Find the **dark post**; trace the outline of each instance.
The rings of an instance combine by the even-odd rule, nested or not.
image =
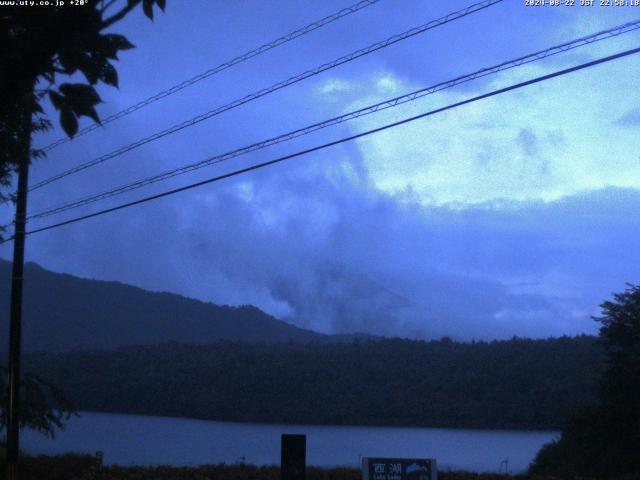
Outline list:
[[[24,150],[18,166],[18,181],[16,199],[16,206],[12,274],[10,320],[8,378],[9,388],[7,411],[7,460],[6,476],[7,480],[17,480],[18,476],[20,405],[20,377],[22,299],[25,234],[27,202],[28,178],[30,158],[31,138],[31,113],[30,104],[33,90],[29,90],[25,96],[25,106],[22,133]]]
[[[281,440],[281,480],[305,480],[306,466],[306,435],[283,434]]]

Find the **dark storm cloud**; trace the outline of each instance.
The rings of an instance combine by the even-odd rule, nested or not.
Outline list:
[[[421,206],[374,190],[355,156],[335,153],[197,191],[130,211],[126,225],[118,215],[106,216],[83,227],[51,232],[48,238],[31,238],[32,258],[54,269],[71,271],[91,277],[127,280],[147,288],[174,291],[219,303],[254,304],[303,327],[332,332],[364,331],[376,334],[427,337],[485,338],[571,334],[596,329],[589,318],[600,301],[629,281],[637,280],[640,255],[632,244],[640,233],[640,223],[633,214],[640,206],[640,193],[612,189],[549,203],[535,202],[498,208],[488,205],[460,210]]]

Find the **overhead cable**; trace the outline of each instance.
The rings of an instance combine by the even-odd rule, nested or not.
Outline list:
[[[639,53],[640,48],[635,48],[548,74],[515,84],[417,115],[379,127],[303,150],[271,160],[177,188],[105,209],[28,231],[26,235],[31,235],[82,221],[145,203],[226,179],[270,166],[344,143],[368,136],[449,110],[478,101],[541,82],[628,56]],[[10,238],[0,243],[6,243]]]
[[[38,182],[30,187],[30,192],[56,181],[119,156],[146,144],[175,133],[218,115],[297,83],[311,77],[387,47],[432,29],[462,18],[487,8],[505,0],[485,0],[422,25],[408,30],[329,62],[260,90],[187,120],[101,156]]]
[[[406,103],[467,82],[536,61],[586,45],[640,29],[640,20],[636,20],[542,50],[461,76],[368,106],[292,131],[193,163],[134,181],[99,193],[90,195],[39,211],[29,216],[28,219],[44,218],[134,190],[171,178],[222,162],[338,124]]]

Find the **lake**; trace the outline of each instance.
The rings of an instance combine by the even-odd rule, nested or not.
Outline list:
[[[21,448],[30,453],[58,454],[68,452],[84,452],[93,454],[98,450],[103,451],[105,464],[134,465],[152,465],[167,464],[176,466],[244,462],[259,465],[280,464],[280,434],[285,433],[307,434],[307,464],[321,466],[358,466],[361,456],[416,457],[436,458],[440,469],[446,468],[479,471],[505,471],[503,461],[507,459],[510,472],[523,472],[543,444],[557,437],[557,432],[420,428],[252,424],[196,420],[180,418],[81,412],[80,417],[69,420],[66,431],[58,432],[54,441],[25,430],[21,437]]]

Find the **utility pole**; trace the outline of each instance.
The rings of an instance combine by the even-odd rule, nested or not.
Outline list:
[[[28,183],[31,143],[31,124],[32,118],[31,104],[35,82],[31,82],[25,94],[21,134],[23,145],[21,156],[18,166],[18,174],[13,252],[10,316],[9,350],[8,375],[9,389],[7,411],[7,429],[6,480],[18,480],[19,440],[20,417],[21,337],[23,283],[24,255]]]

